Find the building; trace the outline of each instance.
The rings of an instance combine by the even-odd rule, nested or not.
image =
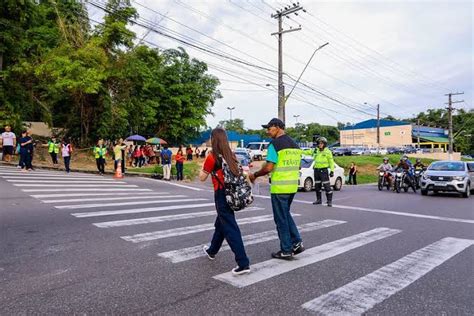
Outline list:
[[[380,120],[380,146],[385,147],[397,147],[414,145],[418,145],[418,137],[421,148],[440,148],[445,151],[448,143],[447,131],[441,128],[434,128],[414,125],[409,122],[401,121]],[[370,119],[344,128],[340,130],[340,143],[342,147],[358,146],[373,147],[377,147],[377,119]]]
[[[249,135],[241,134],[237,132],[233,131],[227,131],[228,140],[231,148],[244,147],[251,142],[259,142],[263,141],[261,137],[255,134]],[[211,147],[210,137],[211,139],[211,130],[207,130],[202,132],[199,137],[191,141],[190,144],[197,146],[204,146]]]

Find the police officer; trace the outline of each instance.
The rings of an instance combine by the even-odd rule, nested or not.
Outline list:
[[[48,152],[50,155],[52,159],[53,165],[58,165],[58,156],[60,148],[60,144],[57,140],[55,136],[53,136],[48,142],[47,147],[48,145]]]
[[[327,201],[327,206],[332,208],[332,198],[333,194],[329,179],[334,176],[334,161],[332,153],[327,147],[327,139],[324,137],[320,137],[317,141],[318,147],[313,150],[305,151],[305,154],[312,154],[314,161],[314,173],[316,196],[316,201],[312,203],[315,205],[322,204],[322,188],[323,186],[326,193]]]
[[[271,200],[274,219],[280,241],[280,250],[271,254],[272,258],[287,260],[292,260],[294,256],[304,251],[301,237],[290,212],[290,207],[298,188],[299,170],[302,151],[294,141],[289,136],[285,134],[285,124],[277,118],[273,118],[268,124],[261,126],[267,130],[267,133],[273,140],[268,148],[266,162],[259,171],[250,174],[249,177],[252,182],[258,177],[271,173]]]
[[[104,143],[103,139],[99,139],[97,146],[94,147],[93,150],[95,157],[98,170],[100,175],[104,174],[105,172],[105,158],[107,151],[107,149]]]

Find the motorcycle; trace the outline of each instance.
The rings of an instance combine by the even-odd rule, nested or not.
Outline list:
[[[406,171],[397,171],[395,175],[395,192],[400,193],[402,188],[406,193],[411,186],[413,190],[416,194],[416,187],[415,185],[409,176]]]
[[[388,189],[386,190],[390,190],[391,183],[389,179],[390,175],[391,174],[387,171],[379,171],[378,186],[379,191],[382,191],[385,186]]]
[[[416,189],[420,189],[420,184],[421,178],[423,174],[426,169],[426,168],[422,169],[416,169],[414,172],[415,183]]]

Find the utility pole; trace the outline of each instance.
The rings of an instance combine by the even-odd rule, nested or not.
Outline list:
[[[453,134],[452,117],[452,113],[454,109],[452,106],[452,104],[465,102],[463,100],[461,101],[452,101],[452,96],[455,95],[460,95],[464,94],[464,92],[458,93],[460,92],[456,93],[453,93],[445,94],[445,96],[448,96],[448,106],[447,110],[448,110],[449,130],[449,160],[452,160],[453,148]]]
[[[301,27],[295,28],[291,28],[287,30],[283,30],[282,23],[282,18],[291,14],[298,15],[297,11],[303,10],[303,12],[307,12],[297,3],[293,3],[293,6],[289,5],[284,8],[279,10],[274,14],[271,15],[272,18],[278,19],[278,32],[273,33],[270,35],[278,35],[278,118],[285,123],[285,96],[283,80],[283,34],[296,31],[301,30]]]
[[[420,119],[417,119],[417,146],[419,150],[420,148]]]
[[[230,112],[230,119],[229,123],[231,123],[232,119],[232,112],[235,108],[235,106],[233,107],[227,107],[227,108]]]
[[[378,150],[380,147],[380,106],[381,105],[377,104],[377,142]]]

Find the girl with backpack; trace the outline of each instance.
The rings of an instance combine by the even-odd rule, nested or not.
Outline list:
[[[239,168],[237,158],[230,148],[225,130],[221,128],[216,128],[211,133],[211,138],[212,150],[205,160],[200,175],[200,180],[205,181],[211,173],[214,190],[214,196],[217,213],[217,217],[215,223],[215,228],[210,247],[204,246],[203,251],[210,260],[214,260],[224,240],[225,239],[233,252],[238,266],[231,271],[235,275],[240,275],[250,272],[249,260],[246,254],[240,230],[235,218],[234,212],[227,203],[226,198],[224,184],[224,176],[222,168],[223,159],[224,159],[233,175],[238,176],[239,172]]]
[[[66,174],[70,172],[70,162],[72,150],[72,146],[69,141],[65,138],[63,138],[61,146],[61,152],[64,162]]]

